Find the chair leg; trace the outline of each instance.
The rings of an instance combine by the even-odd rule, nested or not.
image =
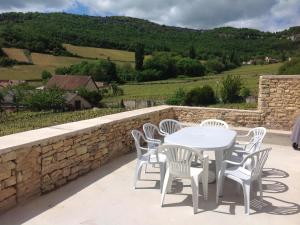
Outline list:
[[[162,193],[163,186],[164,180],[166,169],[166,164],[164,163],[160,163],[160,192]]]
[[[250,211],[250,183],[243,183],[243,188],[244,200],[245,210],[245,214],[249,215]]]
[[[193,207],[194,214],[196,214],[198,210],[198,205],[199,189],[198,184],[199,182],[198,177],[192,177],[191,182],[192,191]]]
[[[223,189],[224,179],[224,175],[221,170],[220,172],[219,170],[219,174],[217,176],[217,190],[216,203],[218,203],[219,199],[219,197],[223,195]]]
[[[207,200],[208,198],[208,174],[205,174],[203,172],[201,177],[202,183],[203,191],[204,199]]]
[[[138,180],[140,179],[142,167],[144,163],[142,161],[138,160],[137,162],[136,171],[135,169],[134,184],[134,190],[136,187],[137,180]]]
[[[161,206],[163,206],[163,202],[165,197],[166,191],[167,193],[167,188],[169,181],[170,175],[168,170],[167,170],[163,184],[161,199]]]
[[[260,176],[258,179],[258,183],[260,195],[260,200],[262,204],[263,201],[263,196],[262,183],[262,179]]]
[[[174,177],[171,175],[169,175],[169,178],[167,186],[167,191],[168,193],[171,192],[172,188],[172,185]]]

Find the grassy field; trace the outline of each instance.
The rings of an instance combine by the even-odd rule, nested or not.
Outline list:
[[[107,59],[108,58],[113,61],[128,62],[134,62],[135,60],[134,52],[119,50],[100,48],[78,46],[77,46],[69,44],[64,44],[64,46],[67,50],[68,51],[79,56],[87,58]]]
[[[55,56],[47,54],[33,53],[31,55],[32,63],[33,61],[34,65],[17,65],[9,68],[5,67],[7,68],[0,67],[0,79],[7,80],[5,79],[16,80],[37,80],[41,79],[41,74],[43,70],[47,70],[52,73],[54,73],[54,72],[57,67],[70,66],[70,65],[79,63],[83,61],[93,61],[90,59],[77,58],[73,57]]]
[[[30,57],[29,57],[25,54],[26,50],[25,49],[11,48],[2,48],[2,49],[7,56],[11,59],[13,59],[20,62],[25,62],[29,63],[31,62]]]
[[[206,85],[211,85],[215,89],[217,89],[219,83],[224,74],[229,74],[240,75],[243,83],[246,87],[250,88],[252,94],[257,95],[258,90],[259,74],[276,74],[278,69],[281,65],[281,63],[276,64],[266,65],[259,65],[243,66],[239,68],[229,71],[227,71],[223,74],[214,75],[195,78],[172,79],[163,81],[148,82],[142,83],[128,84],[120,86],[124,89],[124,95],[115,97],[108,98],[103,101],[110,102],[119,101],[122,99],[132,99],[163,100],[169,98],[179,88],[184,88],[185,90],[189,90],[195,87]]]
[[[77,46],[69,44],[64,44],[63,46],[70,52],[79,56],[87,58],[108,59],[108,58],[116,63],[129,63],[134,64],[135,60],[135,53],[133,52],[123,50],[119,50],[102,48],[89,47],[81,46]],[[151,56],[147,55],[149,56],[145,56],[145,60]]]
[[[72,112],[53,113],[52,111],[46,112],[27,112],[27,111],[15,113],[8,113],[6,116],[2,115],[2,119],[0,129],[0,136],[2,136],[10,134],[39,128],[61,124],[76,121],[93,118],[110,114],[117,113],[124,110],[118,108],[110,109],[102,108],[104,109],[78,111]]]

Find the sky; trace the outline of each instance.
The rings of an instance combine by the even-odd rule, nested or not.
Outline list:
[[[0,12],[27,12],[31,11],[36,12],[64,12],[96,16],[109,16],[113,15],[120,16],[127,16],[145,19],[161,24],[184,27],[199,29],[208,29],[223,26],[244,27],[257,29],[267,31],[279,31],[292,26],[300,26],[300,0],[0,0]]]

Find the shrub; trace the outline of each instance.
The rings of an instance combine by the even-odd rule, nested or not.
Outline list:
[[[214,59],[212,60],[208,60],[205,64],[205,66],[208,72],[214,73],[216,74],[220,73],[225,70],[225,67],[223,63],[218,60]]]
[[[241,100],[240,93],[242,86],[241,78],[238,76],[226,75],[222,80],[220,87],[220,93],[221,101],[224,103],[231,103],[238,102]]]
[[[0,66],[5,67],[10,67],[16,64],[17,64],[19,63],[15,60],[10,59],[6,57],[0,57]]]
[[[203,76],[205,73],[205,67],[197,60],[189,58],[180,58],[176,63],[177,73],[189,76]]]
[[[49,71],[45,70],[41,72],[43,73],[41,74],[42,78],[44,81],[49,80],[52,76],[52,75]]]
[[[59,111],[63,111],[64,110],[66,106],[65,102],[64,93],[62,90],[55,88],[51,89],[45,90],[37,90],[32,93],[26,100],[26,106],[30,109],[34,111],[49,110]]]
[[[240,96],[244,99],[245,99],[251,95],[251,93],[250,89],[246,87],[242,87],[240,91]]]
[[[294,58],[290,61],[289,62],[285,62],[279,69],[279,74],[291,75],[296,74],[300,74],[300,58]]]
[[[127,81],[134,81],[136,77],[136,72],[133,67],[128,63],[124,63],[126,64],[117,67],[117,72],[118,80],[122,83],[126,82]]]
[[[160,80],[162,75],[161,71],[154,69],[147,69],[142,71],[138,73],[137,74],[136,79],[138,82],[149,81]]]
[[[191,90],[186,94],[185,100],[185,104],[191,106],[205,106],[216,103],[216,99],[214,91],[211,86],[207,85],[206,85],[202,87],[198,87]]]
[[[175,91],[174,96],[173,96],[166,100],[166,104],[171,105],[184,105],[186,95],[186,91],[182,88],[180,88]]]
[[[147,70],[155,70],[160,72],[160,74],[159,78],[156,79],[160,80],[165,79],[173,77],[176,77],[176,64],[175,66],[176,61],[175,56],[170,53],[156,53],[155,55],[145,61],[144,65],[144,69]]]
[[[64,67],[56,69],[55,72],[58,74],[85,75],[92,76],[95,81],[102,81],[107,82],[118,81],[117,73],[116,68],[116,64],[108,60],[99,60],[95,62],[87,62],[85,61],[78,64],[72,65],[70,67],[66,68]]]
[[[102,96],[100,92],[98,91],[89,91],[85,88],[79,88],[77,91],[78,94],[85,99],[91,104],[94,106],[98,106],[100,101],[102,100]]]

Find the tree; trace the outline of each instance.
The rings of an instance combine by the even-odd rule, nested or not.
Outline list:
[[[98,106],[100,102],[102,99],[102,94],[98,91],[89,91],[85,88],[79,88],[77,91],[79,95],[85,99],[94,106]]]
[[[43,73],[41,75],[43,80],[45,81],[49,80],[52,76],[52,75],[49,71],[45,70],[41,72]]]
[[[185,58],[179,58],[176,63],[177,73],[181,75],[194,76],[201,76],[205,75],[205,68],[201,63],[201,62],[195,59],[187,58],[187,57]]]
[[[220,96],[223,103],[230,103],[239,102],[241,99],[240,93],[242,86],[241,78],[238,76],[227,75],[227,76],[223,78],[221,83],[220,90]]]
[[[138,43],[135,50],[135,69],[139,71],[140,70],[142,70],[143,66],[144,56],[145,52],[144,51],[144,45],[139,43]]]
[[[53,89],[41,90],[35,90],[32,94],[28,96],[25,102],[26,106],[30,109],[36,111],[46,110],[63,111],[66,107],[65,99],[63,90],[56,88],[51,88]]]
[[[173,96],[166,100],[166,104],[171,105],[184,105],[185,100],[186,96],[186,91],[182,88],[180,88],[176,90]]]
[[[196,56],[196,51],[194,47],[195,46],[191,46],[189,50],[189,56],[191,59],[195,59],[197,55]]]
[[[214,91],[211,86],[207,85],[206,85],[202,87],[197,87],[191,90],[186,94],[185,103],[186,105],[193,106],[205,106],[216,103],[216,99]]]

